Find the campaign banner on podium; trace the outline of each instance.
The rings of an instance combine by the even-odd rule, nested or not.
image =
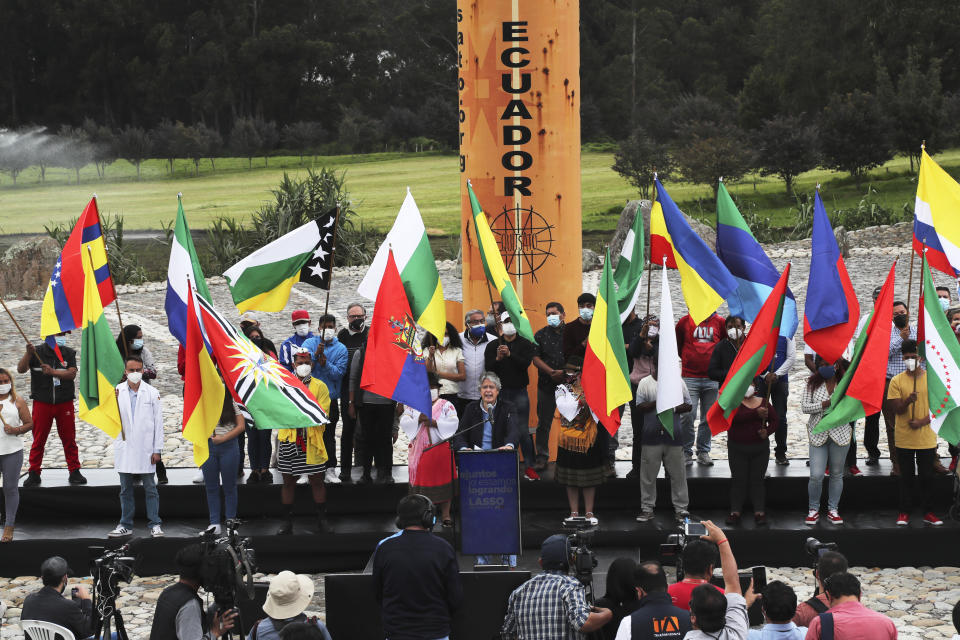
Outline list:
[[[516,450],[469,451],[458,451],[456,455],[459,478],[460,514],[460,552],[470,555],[503,554],[520,554],[521,548],[519,487],[519,472]]]

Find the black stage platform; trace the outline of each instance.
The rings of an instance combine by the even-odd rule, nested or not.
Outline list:
[[[885,567],[937,565],[960,565],[960,552],[957,545],[960,523],[949,521],[945,515],[953,499],[953,478],[937,477],[935,505],[946,522],[941,528],[924,527],[917,512],[908,527],[895,527],[898,479],[890,476],[888,463],[864,468],[864,475],[846,479],[840,510],[846,524],[837,527],[824,520],[812,528],[804,525],[808,472],[803,460],[793,460],[787,468],[771,464],[766,486],[768,525],[756,527],[749,514],[740,526],[728,529],[739,563],[748,565],[805,566],[809,561],[802,549],[807,536],[838,542],[852,564]],[[395,505],[407,491],[405,466],[394,469],[395,485],[332,485],[328,487],[328,514],[333,533],[316,535],[308,486],[298,486],[295,536],[273,536],[280,512],[279,485],[243,485],[239,487],[242,533],[251,537],[261,572],[289,569],[301,572],[361,571],[379,540],[395,531],[393,524]],[[22,489],[15,542],[0,546],[0,576],[36,575],[42,559],[55,553],[66,556],[76,570],[86,566],[89,545],[116,546],[124,541],[105,538],[119,518],[118,480],[114,470],[83,470],[90,484],[70,487],[65,470],[46,470],[41,487]],[[654,557],[668,533],[675,531],[666,478],[659,481],[657,519],[643,524],[634,521],[639,508],[639,482],[623,479],[630,463],[618,463],[619,478],[607,482],[598,492],[597,511],[601,523],[593,541],[596,549],[635,549],[641,557]],[[196,469],[169,469],[170,484],[160,487],[160,510],[166,537],[159,539],[142,538],[135,542],[140,560],[137,573],[144,576],[172,572],[174,552],[193,538],[206,524],[205,488],[192,482]],[[567,507],[563,488],[555,483],[522,481],[521,494],[524,556],[534,557],[544,537],[560,531]],[[727,514],[730,479],[726,461],[716,461],[715,467],[687,467],[692,516],[722,522]],[[147,536],[142,513],[142,490],[138,489],[136,535]],[[437,533],[455,543],[455,533],[438,528]]]

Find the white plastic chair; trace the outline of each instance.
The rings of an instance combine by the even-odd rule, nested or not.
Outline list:
[[[74,634],[68,629],[54,623],[36,620],[21,620],[20,625],[26,636],[33,640],[56,640],[58,636],[63,640],[76,640]]]

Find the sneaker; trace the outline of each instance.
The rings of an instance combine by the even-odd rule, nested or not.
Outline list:
[[[697,463],[703,466],[713,466],[714,463],[707,452],[701,452],[696,459]]]
[[[75,469],[69,473],[69,483],[73,485],[87,485],[87,479],[81,474],[79,469]]]
[[[693,457],[692,453],[684,453],[684,465],[689,466],[693,465],[694,461],[694,457]]]
[[[327,484],[338,484],[340,481],[337,475],[335,468],[332,467],[325,470],[324,482]]]
[[[762,526],[767,524],[767,517],[765,512],[758,512],[754,514],[755,525]]]
[[[943,525],[943,521],[938,518],[933,512],[928,512],[923,519],[925,524],[933,526],[939,526]]]
[[[859,469],[857,465],[851,465],[849,468],[849,472],[851,476],[858,476],[862,475],[862,471]]]
[[[691,516],[688,510],[683,509],[679,509],[675,511],[675,517],[677,521],[682,522]]]
[[[829,510],[827,514],[827,518],[832,524],[836,525],[840,525],[844,523],[842,518],[836,510]]]
[[[598,520],[595,515],[591,512],[588,512],[585,517],[587,521],[590,525],[594,526],[598,525]]]
[[[742,517],[740,513],[736,512],[731,512],[726,519],[726,524],[734,526],[739,524]]]
[[[260,473],[259,482],[265,484],[273,484],[274,481],[273,476],[271,471],[268,470]]]
[[[128,536],[132,535],[133,531],[127,528],[122,525],[118,525],[114,530],[110,531],[107,535],[111,538],[116,538]]]
[[[830,475],[830,470],[828,466],[825,470],[824,475],[825,477],[829,477]]]
[[[222,531],[222,526],[219,524],[211,524],[204,530],[200,534],[200,536],[211,534],[217,536],[221,535]]]
[[[534,481],[541,479],[539,474],[531,467],[527,467],[524,472],[524,476],[529,480]]]
[[[257,471],[251,471],[249,475],[246,480],[246,484],[250,485],[251,484],[258,484],[261,480],[261,473]]]
[[[776,464],[781,466],[785,466],[789,465],[789,461],[784,454],[776,455]]]
[[[896,526],[905,526],[909,524],[909,514],[904,512],[900,512],[898,516],[896,522]]]
[[[25,488],[27,488],[41,485],[41,478],[40,473],[36,472],[29,472],[27,478],[24,482],[22,486]]]
[[[868,466],[877,466],[879,463],[879,459],[875,457],[868,457],[865,461],[865,465]]]
[[[162,530],[160,525],[155,525],[150,528],[150,533],[151,537],[156,538],[164,537],[164,533]]]
[[[654,512],[651,510],[644,510],[636,517],[636,521],[641,522],[648,522],[654,518]]]
[[[300,475],[297,480],[296,484],[300,485],[304,485],[308,484],[309,480],[308,481],[308,476],[304,475]]]
[[[804,521],[806,525],[810,525],[811,526],[817,524],[820,518],[820,514],[818,510],[809,510],[807,515]]]
[[[192,481],[193,484],[203,484],[204,482],[204,477],[202,471],[198,471],[193,477],[191,481]]]

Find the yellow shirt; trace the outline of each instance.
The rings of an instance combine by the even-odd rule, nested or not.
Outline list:
[[[307,464],[321,464],[329,460],[323,441],[323,436],[325,429],[325,425],[318,425],[306,429]],[[331,400],[326,384],[317,378],[312,378],[307,389],[312,393],[325,413],[329,413]],[[278,441],[283,442],[297,442],[296,429],[281,429],[277,431]]]
[[[911,419],[921,419],[929,416],[929,409],[926,373],[922,372],[916,378],[912,378],[906,371],[893,377],[890,382],[887,395],[887,399],[904,399],[914,392],[914,380],[917,399],[905,412],[896,414],[895,425],[895,447],[909,449],[928,449],[937,447],[937,435],[928,424],[918,429],[912,429],[908,424]]]

